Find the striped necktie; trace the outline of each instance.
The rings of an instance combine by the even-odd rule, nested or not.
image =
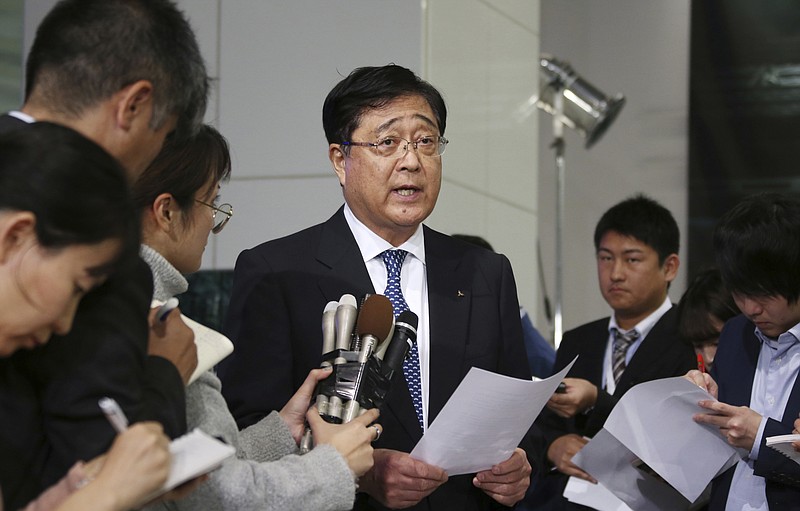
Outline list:
[[[381,255],[387,270],[387,283],[384,294],[392,303],[395,317],[409,308],[402,294],[400,274],[403,262],[407,254],[405,250],[390,250],[384,251]],[[414,342],[403,364],[403,372],[410,393],[420,426],[424,429],[423,422],[420,365],[417,343]]]
[[[612,373],[614,378],[615,384],[618,384],[621,377],[626,367],[626,355],[629,348],[639,337],[638,333],[635,329],[624,333],[615,328],[614,333],[615,338],[612,357]]]

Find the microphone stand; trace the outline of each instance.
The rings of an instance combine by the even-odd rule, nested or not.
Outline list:
[[[563,83],[560,83],[558,88],[554,94],[553,101],[555,112],[553,116],[553,129],[554,139],[551,145],[555,153],[555,161],[557,174],[556,179],[557,190],[556,197],[556,212],[555,263],[556,270],[555,287],[555,306],[553,326],[554,343],[556,350],[560,346],[563,332],[562,312],[563,288],[563,227],[565,192],[565,143],[563,133]]]

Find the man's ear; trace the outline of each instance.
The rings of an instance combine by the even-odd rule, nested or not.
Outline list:
[[[32,212],[26,211],[16,211],[5,214],[0,220],[0,263],[5,264],[18,252],[36,242],[37,238],[35,230],[36,222],[36,217]]]
[[[677,275],[680,264],[680,260],[678,254],[670,254],[665,260],[662,266],[662,270],[664,271],[665,279],[667,282],[671,282]]]
[[[343,147],[339,144],[329,144],[329,158],[338,177],[341,186],[345,186],[346,176],[346,156]]]
[[[137,121],[142,122],[149,126],[152,114],[153,106],[153,88],[152,83],[148,80],[139,80],[120,91],[115,110],[116,123],[126,131],[131,129]]]

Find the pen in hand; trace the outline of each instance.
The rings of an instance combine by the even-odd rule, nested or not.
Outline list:
[[[165,321],[170,312],[178,306],[179,302],[177,298],[171,297],[162,305],[161,305],[156,314],[157,319],[161,322]]]
[[[98,404],[117,433],[123,433],[128,428],[128,420],[124,413],[116,401],[113,398],[105,397],[99,400]]]

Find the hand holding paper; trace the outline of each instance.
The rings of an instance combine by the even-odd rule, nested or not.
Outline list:
[[[596,478],[599,482],[634,509],[670,511],[685,509],[700,496],[710,480],[738,461],[739,455],[724,439],[717,428],[697,423],[691,419],[701,410],[697,403],[703,401],[712,402],[708,393],[688,377],[675,377],[643,383],[632,388],[621,398],[608,418],[603,428],[573,459],[574,463]],[[642,461],[661,477],[662,481],[632,465],[632,461]],[[702,459],[704,463],[686,463],[686,460]]]
[[[545,380],[537,381],[521,380],[472,367],[410,455],[414,458],[442,468],[450,475],[474,473],[486,470],[510,458],[535,419],[572,365],[574,361],[557,374]]]
[[[411,506],[419,502],[448,480],[448,474],[440,468],[412,458],[407,453],[386,449],[375,449],[374,454],[374,466],[359,482],[359,489],[367,493],[389,508],[398,509]]]
[[[522,449],[517,448],[509,459],[494,466],[489,470],[478,472],[473,480],[473,484],[499,503],[511,507],[523,498],[530,484],[530,477],[532,469],[525,453]]]
[[[596,484],[596,480],[578,466],[573,463],[573,458],[588,442],[587,438],[574,434],[569,434],[559,437],[553,441],[548,449],[547,456],[556,469],[565,474],[583,479]]]
[[[713,413],[702,413],[692,416],[696,423],[707,424],[719,428],[720,433],[725,437],[730,445],[750,451],[753,447],[762,420],[762,416],[748,407],[740,406],[733,406],[716,401],[704,400],[699,402],[699,405]]]

